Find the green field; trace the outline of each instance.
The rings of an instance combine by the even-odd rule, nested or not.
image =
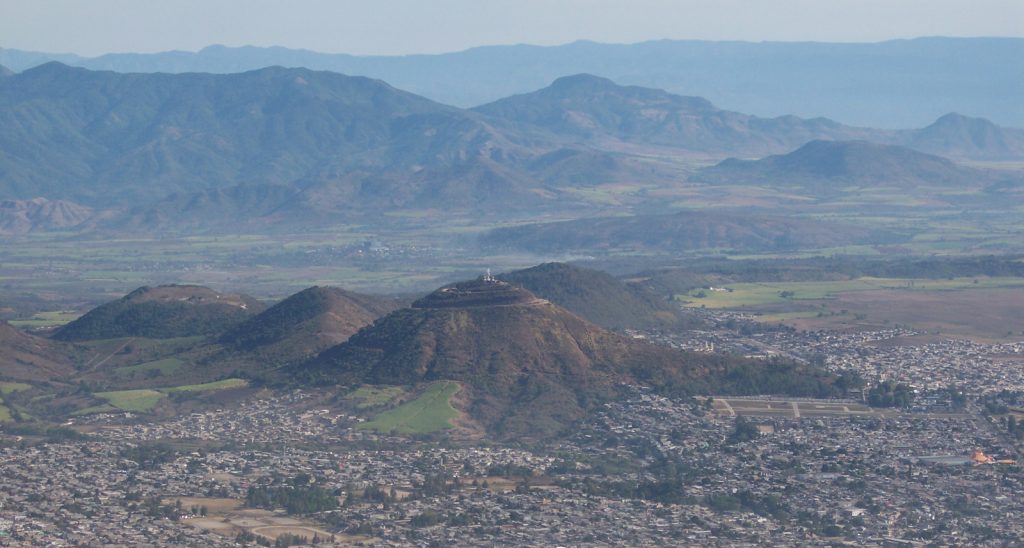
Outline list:
[[[231,378],[202,384],[186,385],[173,387],[161,388],[160,390],[167,393],[186,392],[197,392],[223,390],[227,389],[245,387],[249,385],[247,380],[235,378]]]
[[[133,374],[144,374],[150,371],[159,371],[161,375],[169,375],[177,371],[185,363],[181,360],[176,358],[167,358],[159,360],[144,363],[131,366],[116,368],[116,374],[123,376],[129,376]]]
[[[396,386],[375,386],[367,385],[361,387],[349,394],[345,396],[345,399],[356,403],[357,408],[363,409],[387,404],[404,394],[404,390]]]
[[[31,385],[25,383],[13,382],[0,382],[0,395],[7,395],[20,390],[25,390],[31,388]]]
[[[34,314],[31,318],[19,320],[13,320],[8,323],[23,328],[42,328],[62,326],[76,319],[81,316],[81,312],[71,311],[50,311],[48,312],[41,312]]]
[[[458,383],[451,381],[442,381],[433,384],[415,400],[379,414],[371,421],[360,424],[358,428],[376,430],[382,432],[393,432],[409,434],[434,432],[447,429],[452,427],[451,420],[459,417],[459,412],[450,404],[450,400],[461,388]]]
[[[685,302],[688,307],[731,308],[781,303],[798,300],[815,300],[829,298],[841,293],[887,289],[918,291],[947,291],[986,288],[1015,288],[1024,287],[1024,278],[1000,277],[984,277],[941,279],[903,279],[866,277],[850,280],[801,282],[731,283],[715,290],[699,288],[683,295],[677,295],[677,299]]]
[[[147,412],[152,410],[165,395],[157,390],[147,389],[140,389],[138,390],[131,390],[104,392],[96,393],[95,396],[105,399],[111,405],[123,411],[142,412]]]
[[[4,405],[0,403],[0,423],[5,422],[9,422],[13,421],[13,417],[9,409]]]

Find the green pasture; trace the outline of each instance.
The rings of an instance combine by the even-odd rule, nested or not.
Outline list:
[[[213,382],[164,388],[159,390],[167,393],[188,392],[198,392],[222,390],[236,388],[245,387],[250,384],[247,380],[235,378],[230,378]]]
[[[361,387],[349,394],[345,396],[345,399],[356,403],[356,407],[361,409],[380,406],[389,403],[404,394],[404,390],[396,386],[375,386],[367,385]]]
[[[152,410],[165,395],[157,390],[149,389],[139,389],[137,390],[127,390],[95,393],[94,395],[105,400],[112,406],[124,411],[141,412],[147,412]]]
[[[31,385],[25,383],[13,382],[0,382],[0,395],[8,395],[14,392],[31,388]]]
[[[727,284],[721,287],[722,291],[707,289],[695,289],[685,294],[676,296],[677,300],[684,301],[688,307],[733,308],[781,303],[792,301],[826,299],[845,292],[893,289],[917,291],[960,290],[987,288],[1007,288],[1024,287],[1024,278],[1006,277],[989,277],[942,279],[905,279],[865,277],[851,280],[829,281],[745,283]]]
[[[31,318],[18,320],[13,320],[8,323],[19,327],[38,328],[56,327],[64,325],[76,319],[81,316],[81,312],[71,311],[50,311],[46,312],[41,312],[34,314]]]
[[[141,412],[150,412],[167,394],[183,392],[198,392],[222,390],[248,386],[248,380],[231,378],[208,383],[151,389],[140,389],[104,392],[95,393],[94,396],[106,400],[108,405],[101,405],[79,410],[73,414],[78,415],[100,412],[111,411],[111,407],[124,411]]]
[[[451,428],[451,420],[457,418],[459,414],[450,403],[450,399],[461,389],[460,385],[452,381],[441,381],[433,384],[418,398],[393,409],[380,413],[371,421],[360,424],[357,428],[374,430],[382,432],[393,432],[409,434],[434,432]]]
[[[167,358],[129,366],[117,368],[115,371],[118,375],[125,376],[129,376],[133,374],[144,374],[150,371],[159,371],[161,375],[169,375],[174,373],[185,364],[182,360],[175,358]]]

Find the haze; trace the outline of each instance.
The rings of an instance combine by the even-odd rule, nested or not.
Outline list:
[[[922,36],[1024,36],[1024,3],[1013,0],[917,0],[905,1],[857,0],[736,0],[696,1],[636,0],[629,2],[601,0],[499,0],[484,2],[465,0],[392,0],[373,2],[310,0],[299,2],[188,0],[168,3],[104,0],[89,2],[58,0],[25,2],[4,0],[0,2],[0,47],[52,52],[68,52],[86,56],[114,52],[148,52],[172,50],[197,50],[210,44],[270,46],[274,45],[339,53],[389,55],[456,51],[482,45],[522,43],[552,45],[584,39],[602,42],[627,43],[659,39],[862,42]]]

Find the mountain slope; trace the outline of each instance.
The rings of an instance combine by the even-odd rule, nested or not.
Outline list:
[[[959,38],[933,37],[870,43],[766,42],[662,40],[631,44],[605,44],[583,41],[547,47],[525,45],[480,47],[453,53],[407,56],[353,56],[274,47],[267,48],[211,46],[197,52],[168,52],[149,54],[111,54],[89,59],[66,55],[42,54],[0,48],[0,63],[20,71],[50,60],[97,69],[125,72],[238,72],[276,65],[334,71],[383,79],[398,87],[449,104],[468,107],[536,89],[565,74],[594,73],[625,84],[664,89],[677,94],[707,97],[730,109],[766,116],[793,114],[804,117],[825,116],[855,125],[894,128],[919,127],[950,111],[966,112],[1017,127],[1024,127],[1024,112],[1017,98],[1024,96],[1024,38]]]
[[[202,335],[206,336],[218,334],[238,324],[263,310],[264,306],[258,301],[245,295],[222,294],[205,287],[182,285],[169,285],[152,288],[142,287],[117,300],[102,305],[60,328],[52,337],[57,340],[70,341],[105,339],[123,337],[140,337],[161,339]]]
[[[983,186],[1005,177],[984,171],[960,166],[944,158],[893,145],[882,145],[858,141],[849,142],[813,141],[788,154],[771,156],[753,161],[728,159],[714,166],[700,170],[694,179],[703,182],[739,184],[776,184],[801,186],[826,192],[839,190],[847,186],[886,186],[910,189],[925,186],[936,186],[962,189]]]
[[[1024,130],[1003,128],[986,119],[968,117],[953,112],[941,117],[932,124],[922,129],[909,131],[899,140],[902,144],[917,150],[949,157],[987,160],[1024,159]]]
[[[66,346],[60,343],[25,333],[3,321],[0,321],[0,379],[33,382],[64,378],[75,371],[72,353]]]
[[[687,211],[675,214],[645,215],[622,217],[602,217],[546,223],[532,224],[493,229],[481,237],[481,244],[487,249],[513,248],[541,254],[579,252],[598,253],[614,250],[674,253],[706,249],[730,249],[740,251],[775,251],[799,248],[817,248],[856,244],[901,241],[902,235],[843,224],[786,217],[717,212]]]
[[[241,351],[258,353],[282,361],[298,361],[344,341],[378,318],[398,308],[398,303],[389,299],[358,294],[331,287],[311,287],[287,298],[232,328],[219,338],[219,342]]]
[[[123,74],[89,71],[52,63],[1,80],[0,91],[0,167],[6,195],[24,197],[29,191],[42,196],[132,204],[143,198],[178,192],[197,192],[243,184],[308,184],[334,181],[350,173],[366,170],[412,182],[423,168],[450,170],[497,158],[508,166],[531,153],[513,140],[528,141],[534,137],[500,131],[479,116],[394,89],[380,81],[301,69],[271,68],[234,75],[188,74]]]
[[[562,263],[547,263],[526,269],[499,275],[498,279],[527,290],[593,323],[609,329],[638,328],[676,324],[680,321],[678,306],[638,288],[627,285],[607,273]]]
[[[460,381],[467,393],[462,410],[491,433],[502,438],[541,438],[555,435],[602,402],[614,397],[620,383],[640,383],[678,394],[717,390],[776,390],[784,383],[789,391],[828,392],[826,377],[788,366],[775,370],[742,360],[680,352],[613,334],[521,289],[499,281],[480,280],[447,286],[414,303],[412,307],[391,313],[342,344],[328,350],[309,363],[287,369],[294,382],[325,384],[412,384],[437,380]]]
[[[8,200],[0,201],[0,234],[19,234],[35,231],[56,230],[69,228],[81,225],[92,217],[93,209],[72,202],[61,200],[49,200],[45,198],[35,198],[30,200]]]
[[[478,112],[507,120],[511,123],[536,125],[558,134],[564,134],[596,143],[612,140],[706,152],[725,152],[754,155],[789,150],[812,139],[861,138],[881,136],[884,132],[853,128],[825,119],[803,120],[793,116],[765,119],[719,109],[703,98],[679,96],[660,90],[631,86],[620,86],[610,80],[587,74],[558,78],[548,87],[534,92],[507,98],[473,109]]]
[[[92,71],[51,63],[0,80],[0,192],[11,197],[73,200],[96,208],[118,208],[119,214],[105,214],[98,225],[118,229],[199,229],[242,222],[257,229],[268,224],[330,222],[399,209],[438,208],[499,213],[543,207],[572,208],[581,198],[561,191],[561,187],[636,180],[669,180],[678,176],[673,171],[621,153],[580,148],[573,140],[529,125],[517,127],[503,120],[435,103],[374,80],[333,73],[275,67],[237,74],[124,74]]]

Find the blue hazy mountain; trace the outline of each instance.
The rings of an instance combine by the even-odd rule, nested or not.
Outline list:
[[[719,107],[764,116],[791,114],[804,117],[827,117],[852,125],[893,128],[925,126],[949,111],[987,118],[1001,125],[1024,127],[1024,38],[947,38],[937,37],[869,43],[654,41],[628,45],[582,42],[550,47],[522,45],[481,47],[448,54],[395,56],[353,56],[274,47],[267,48],[210,46],[198,52],[177,51],[148,54],[109,54],[94,58],[0,49],[0,63],[18,72],[54,59],[66,64],[122,72],[238,72],[275,65],[333,71],[382,79],[399,88],[442,102],[463,107],[475,106],[539,88],[566,74],[589,73],[612,79],[618,83],[663,89],[681,95],[707,97]]]

